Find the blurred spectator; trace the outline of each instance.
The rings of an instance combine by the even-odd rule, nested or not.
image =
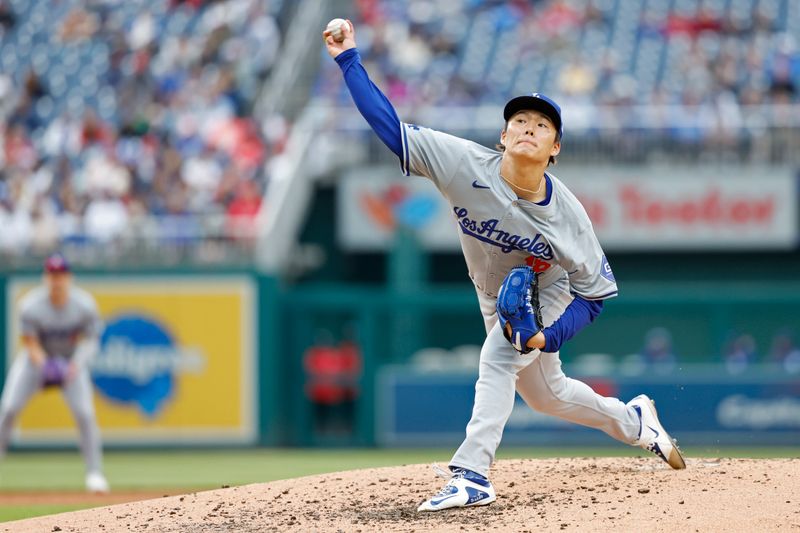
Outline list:
[[[18,206],[15,206],[13,201],[5,201],[0,206],[0,250],[13,255],[13,254],[27,251],[32,238],[33,228],[33,224],[31,216],[28,210]]]
[[[39,255],[46,255],[48,251],[57,247],[60,235],[59,230],[59,223],[53,202],[48,197],[40,196],[35,201],[32,211],[31,245],[34,252]]]
[[[731,338],[724,348],[723,354],[724,365],[729,374],[740,374],[744,372],[751,366],[757,362],[758,357],[756,343],[754,337],[749,334],[732,334]]]
[[[639,375],[647,372],[651,372],[662,375],[671,373],[677,368],[677,357],[674,352],[672,334],[668,329],[660,326],[652,328],[645,333],[642,347],[637,353],[626,356],[620,363],[620,371],[627,375]]]
[[[587,97],[594,93],[597,81],[595,72],[590,68],[581,59],[575,59],[562,70],[559,76],[559,91],[568,97]]]
[[[118,197],[108,192],[98,194],[88,205],[84,217],[86,235],[93,241],[106,245],[121,237],[128,224],[128,213],[126,207]]]
[[[360,351],[352,341],[345,341],[336,346],[328,341],[323,340],[307,350],[302,361],[306,375],[305,393],[313,405],[315,425],[318,434],[336,434],[349,433],[354,429],[355,415],[355,402],[359,392],[358,382],[362,367]],[[322,339],[330,337],[330,333],[326,331],[321,334]]]
[[[7,0],[0,0],[0,37],[7,31],[13,29],[16,23],[16,17],[13,11],[8,4]]]
[[[646,333],[640,354],[649,369],[659,374],[668,374],[675,370],[677,363],[677,358],[673,350],[673,341],[672,336],[669,330],[663,327],[656,327],[651,329]]]
[[[800,373],[800,350],[795,341],[795,336],[789,328],[778,331],[773,338],[769,355],[769,361],[780,366],[787,372],[791,374]]]
[[[34,104],[41,98],[49,94],[41,79],[33,70],[29,70],[25,78],[24,87],[24,98],[32,104]]]
[[[258,189],[256,183],[251,180],[241,180],[236,186],[233,197],[228,205],[227,214],[228,234],[243,240],[252,239],[256,236],[253,231],[255,220],[260,211],[262,198],[261,192]]]
[[[81,7],[75,7],[68,14],[61,25],[60,34],[61,39],[65,41],[78,41],[92,37],[99,27],[99,22],[96,14]]]
[[[211,147],[205,147],[201,153],[184,159],[181,172],[181,178],[188,187],[192,195],[191,205],[196,208],[201,207],[210,203],[216,190],[220,183],[222,175],[222,163],[215,157],[215,153]]]

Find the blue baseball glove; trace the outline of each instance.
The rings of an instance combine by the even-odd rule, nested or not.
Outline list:
[[[496,305],[497,312],[504,335],[520,354],[528,354],[532,349],[527,346],[528,340],[543,329],[543,324],[538,295],[538,280],[536,274],[530,266],[525,265],[512,268],[509,272],[501,285]]]

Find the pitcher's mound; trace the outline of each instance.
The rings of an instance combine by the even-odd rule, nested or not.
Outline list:
[[[490,474],[499,499],[490,506],[419,514],[415,511],[419,503],[441,488],[445,481],[435,477],[428,465],[414,465],[327,474],[142,501],[0,524],[0,531],[27,532],[131,531],[136,532],[206,532],[323,531],[328,532],[417,531],[612,531],[800,531],[800,459],[688,459],[687,470],[673,471],[655,458],[572,458],[564,459],[498,461]]]

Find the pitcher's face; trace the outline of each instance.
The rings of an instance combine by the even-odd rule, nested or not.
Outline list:
[[[559,154],[561,145],[557,138],[557,130],[549,117],[537,111],[531,110],[523,110],[514,114],[509,120],[505,129],[501,134],[501,142],[505,147],[505,152],[516,157],[523,157],[546,163],[551,156],[555,157]]]

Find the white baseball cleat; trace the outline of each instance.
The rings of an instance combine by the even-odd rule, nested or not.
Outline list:
[[[110,488],[106,479],[102,473],[97,471],[87,473],[85,483],[87,492],[99,494],[105,494],[110,492]]]
[[[472,471],[461,468],[453,468],[451,474],[436,466],[435,470],[440,477],[450,477],[449,481],[442,489],[429,499],[424,502],[418,507],[417,512],[432,511],[439,511],[445,509],[457,507],[467,507],[488,505],[496,500],[496,493],[488,479]]]
[[[671,438],[659,421],[654,402],[647,396],[643,394],[632,399],[627,405],[631,406],[637,413],[640,419],[640,428],[639,435],[634,444],[657,455],[666,462],[674,469],[685,469],[686,465],[676,441]]]

